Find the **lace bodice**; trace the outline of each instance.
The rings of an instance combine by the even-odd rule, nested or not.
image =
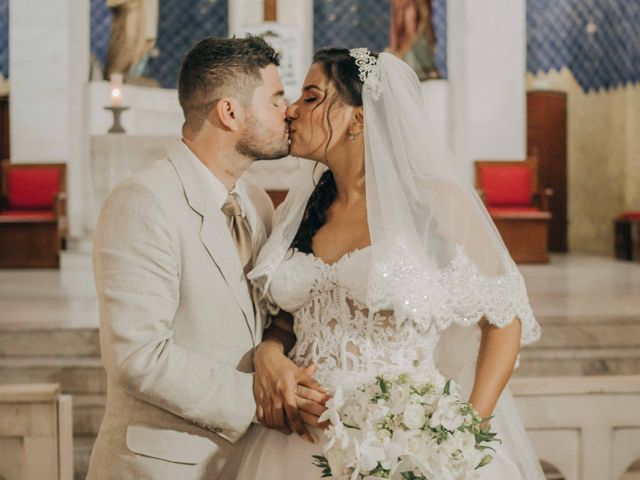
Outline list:
[[[293,314],[296,343],[289,356],[299,366],[316,365],[316,379],[328,386],[369,380],[377,374],[412,370],[415,366],[424,375],[436,375],[435,350],[441,332],[453,323],[471,326],[483,318],[502,328],[518,316],[522,324],[522,344],[530,343],[540,337],[540,330],[529,305],[523,280],[515,266],[509,267],[503,275],[495,277],[482,275],[460,248],[448,267],[432,278],[425,278],[405,265],[401,253],[394,264],[385,265],[374,277],[383,281],[410,282],[390,286],[407,292],[403,304],[394,311],[384,307],[385,301],[377,301],[375,310],[368,308],[367,297],[382,285],[370,286],[371,247],[348,253],[333,264],[327,264],[315,256],[297,251],[290,252],[275,270],[268,294],[274,309],[281,308]],[[412,315],[411,311],[432,312],[428,317]],[[419,289],[411,288],[410,283],[422,285]]]
[[[296,364],[305,366],[312,363],[317,366],[316,377],[323,385],[332,386],[352,381],[364,381],[381,372],[408,370],[418,364],[422,372],[435,372],[433,353],[438,336],[436,330],[412,323],[399,324],[391,311],[370,312],[366,306],[367,282],[371,252],[369,247],[349,253],[333,264],[327,264],[315,256],[295,251],[282,262],[275,274],[270,289],[271,298],[281,308],[292,313],[294,318],[294,329],[297,339],[295,346],[290,353],[290,357]]]

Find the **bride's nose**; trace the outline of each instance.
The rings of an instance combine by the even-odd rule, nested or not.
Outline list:
[[[296,103],[292,103],[287,109],[285,115],[288,120],[292,120],[297,118],[297,107]]]

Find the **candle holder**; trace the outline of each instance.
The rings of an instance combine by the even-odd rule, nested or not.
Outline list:
[[[112,111],[113,115],[113,123],[111,127],[108,131],[108,133],[126,133],[121,123],[120,118],[122,112],[127,110],[131,107],[123,106],[105,106],[104,109]]]

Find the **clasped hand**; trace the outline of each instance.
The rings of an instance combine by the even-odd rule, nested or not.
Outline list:
[[[256,412],[257,419],[267,427],[276,429],[288,434],[295,432],[312,443],[316,442],[306,426],[324,428],[327,424],[319,424],[318,417],[326,410],[325,403],[330,397],[328,393],[312,376],[315,370],[313,365],[306,368],[300,368],[282,353],[282,349],[272,342],[263,342],[257,350],[254,359],[255,372],[253,389],[257,407]]]

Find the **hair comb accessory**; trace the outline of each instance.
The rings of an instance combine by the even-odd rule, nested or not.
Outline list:
[[[380,81],[380,73],[377,64],[377,60],[367,48],[355,48],[348,51],[351,57],[355,58],[355,62],[359,69],[359,78],[372,95],[374,99],[378,99],[381,93],[382,89]]]

